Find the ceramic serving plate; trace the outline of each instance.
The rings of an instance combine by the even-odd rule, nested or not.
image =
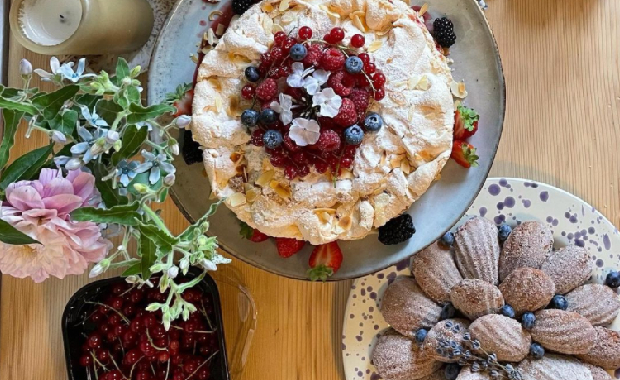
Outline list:
[[[429,0],[430,11],[433,16],[446,15],[454,21],[458,42],[451,50],[451,56],[455,61],[453,74],[456,79],[465,81],[469,94],[466,103],[481,114],[480,131],[471,139],[481,158],[479,167],[466,170],[451,161],[442,172],[441,177],[410,210],[417,232],[408,243],[389,247],[381,245],[375,234],[359,241],[340,243],[345,259],[340,270],[331,280],[355,278],[380,270],[405,259],[434,241],[459,220],[483,185],[493,161],[501,135],[505,109],[505,84],[500,60],[496,44],[483,13],[475,0]],[[198,0],[180,0],[163,30],[155,50],[150,72],[148,97],[151,103],[159,102],[180,83],[192,81],[195,65],[189,58],[195,52],[203,34],[210,25],[209,16],[212,11],[231,6],[225,1],[214,3]],[[222,207],[213,218],[210,233],[218,236],[221,247],[233,255],[255,266],[289,278],[306,279],[311,246],[288,260],[280,259],[272,241],[256,244],[240,238],[238,221],[233,213]],[[201,164],[187,166],[180,159],[175,162],[177,169],[177,181],[173,189],[173,197],[181,210],[189,220],[196,220],[208,209],[210,189]],[[423,1],[414,0],[421,5]]]
[[[600,212],[576,196],[548,185],[521,179],[488,179],[480,193],[458,225],[462,223],[472,216],[481,216],[491,220],[498,224],[505,222],[514,227],[522,221],[536,220],[548,223],[554,235],[556,249],[571,244],[583,245],[593,257],[594,274],[591,281],[602,283],[608,271],[620,269],[620,232]],[[409,260],[404,260],[396,265],[374,274],[356,280],[352,286],[346,309],[342,340],[342,351],[346,380],[376,380],[380,378],[370,360],[377,334],[388,328],[379,309],[384,291],[389,283],[399,276],[411,275],[409,267]],[[620,331],[620,316],[611,328]]]

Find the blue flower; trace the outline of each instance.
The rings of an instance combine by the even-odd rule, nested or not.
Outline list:
[[[73,68],[74,64],[73,62],[63,64],[58,70],[57,73],[62,75],[66,79],[70,80],[72,82],[77,83],[80,79],[84,78],[95,77],[98,75],[94,74],[84,74],[86,63],[85,58],[80,58],[77,69],[74,72]]]
[[[88,124],[94,127],[107,127],[108,123],[103,119],[99,117],[99,116],[94,109],[92,114],[87,106],[80,106],[81,111],[82,115]]]
[[[92,160],[98,158],[99,154],[95,152],[100,149],[93,149],[98,140],[106,137],[108,133],[108,129],[100,128],[95,131],[95,135],[83,127],[78,127],[78,134],[82,142],[79,143],[72,146],[70,150],[73,156],[66,164],[66,168],[69,170],[74,170],[80,168],[83,164],[87,164]]]
[[[117,166],[116,173],[119,178],[119,182],[125,187],[129,186],[128,185],[137,175],[136,169],[139,165],[138,161],[133,161],[121,160]]]
[[[168,157],[164,154],[154,154],[145,150],[142,150],[141,154],[144,158],[145,162],[139,165],[135,170],[138,173],[144,173],[150,171],[149,177],[149,181],[152,185],[156,183],[160,180],[161,176],[161,171],[167,174],[175,173],[176,169],[172,164],[168,162]]]

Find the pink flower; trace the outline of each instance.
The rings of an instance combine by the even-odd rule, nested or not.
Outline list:
[[[19,278],[31,277],[37,283],[44,281],[51,275],[61,279],[68,274],[83,274],[89,263],[98,261],[105,257],[111,247],[111,243],[102,237],[98,225],[93,222],[78,222],[70,221],[69,214],[74,210],[82,206],[92,206],[98,194],[95,188],[95,178],[90,174],[78,170],[69,172],[65,179],[61,171],[52,169],[43,169],[38,180],[13,183],[6,189],[6,200],[0,208],[0,218],[9,223],[20,231],[41,243],[21,246],[16,246],[0,243],[0,272]]]

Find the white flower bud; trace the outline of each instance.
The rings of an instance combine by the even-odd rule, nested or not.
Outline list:
[[[89,277],[92,278],[96,277],[100,275],[108,269],[110,265],[110,260],[108,259],[103,259],[97,264],[93,267],[89,274]]]
[[[179,268],[176,266],[174,265],[168,269],[167,273],[170,279],[174,279],[178,276],[179,272]]]
[[[67,140],[66,135],[59,131],[53,131],[51,135],[51,137],[52,141],[58,144],[63,144],[63,145],[67,143]]]
[[[173,144],[170,148],[172,154],[175,155],[179,155],[180,151],[180,149],[179,144]]]
[[[176,120],[176,125],[181,129],[185,128],[187,126],[191,123],[192,119],[191,117],[186,115],[181,115],[183,116],[179,116]]]
[[[119,140],[119,134],[117,131],[109,130],[107,134],[106,141],[107,143],[112,144]]]
[[[201,265],[205,270],[210,271],[215,271],[217,270],[217,266],[211,261],[207,259],[202,259],[200,262]]]
[[[164,185],[167,187],[171,187],[174,185],[175,181],[176,178],[174,173],[173,173],[166,175],[164,178]]]
[[[179,265],[180,269],[184,271],[186,271],[189,267],[189,260],[186,258],[184,258],[180,260]]]
[[[82,165],[82,163],[80,159],[78,158],[72,158],[66,163],[65,168],[68,170],[75,170],[79,169]]]
[[[134,275],[131,275],[126,278],[126,282],[130,284],[134,284],[138,282],[139,279],[138,276]]]
[[[22,59],[20,62],[20,67],[19,65],[21,75],[23,76],[27,76],[31,75],[33,70],[32,65],[27,59],[23,58]]]

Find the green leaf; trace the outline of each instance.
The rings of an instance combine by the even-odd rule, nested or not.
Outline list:
[[[128,108],[130,103],[126,96],[125,95],[125,91],[120,91],[116,93],[115,93],[113,98],[114,102],[121,106],[124,110]]]
[[[248,225],[244,222],[240,222],[240,236],[243,238],[248,239],[248,240],[252,238],[254,232],[253,228]]]
[[[69,110],[62,113],[58,113],[52,120],[47,120],[46,124],[49,129],[54,130],[60,131],[66,135],[71,136],[75,130],[79,115],[76,110]]]
[[[175,111],[175,108],[169,105],[161,104],[155,105],[148,107],[144,107],[138,104],[132,104],[129,106],[129,110],[131,113],[127,118],[127,124],[134,124],[156,118],[166,113]]]
[[[172,104],[173,103],[183,98],[188,91],[192,88],[193,84],[191,83],[185,83],[178,85],[174,92],[166,94],[166,101]]]
[[[118,192],[118,189],[114,189],[110,180],[105,181],[101,178],[106,177],[107,173],[104,166],[102,165],[95,164],[95,166],[90,168],[93,172],[95,179],[95,184],[97,188],[101,195],[106,207],[112,207],[120,205],[124,205],[128,203],[128,198],[120,195]]]
[[[141,104],[141,94],[135,86],[131,86],[127,88],[126,92],[126,96],[130,103]]]
[[[91,207],[83,207],[75,210],[70,214],[72,221],[91,221],[99,223],[111,223],[129,226],[138,226],[141,215],[137,211],[139,208],[139,203],[135,202],[128,205],[115,206],[107,209],[102,209]]]
[[[184,232],[179,235],[179,240],[185,240],[193,238],[194,231],[200,228],[202,224],[208,221],[208,218],[212,216],[216,212],[218,207],[224,201],[220,200],[220,201],[212,203],[207,213],[202,216],[197,222],[187,228]]]
[[[36,174],[45,163],[50,154],[53,152],[53,146],[49,145],[32,151],[22,156],[17,159],[3,171],[2,175],[0,177],[0,188],[4,190],[8,187],[9,184],[16,182],[20,180],[29,178]]]
[[[159,247],[163,250],[169,251],[173,245],[178,244],[178,239],[165,231],[161,229],[157,226],[152,224],[140,224],[140,230],[142,235],[146,236],[150,239]]]
[[[139,253],[141,257],[141,268],[142,278],[145,280],[151,277],[151,273],[150,268],[154,263],[156,259],[156,245],[153,241],[143,234],[140,239],[140,244]]]
[[[26,103],[18,102],[13,101],[2,98],[0,98],[0,108],[5,109],[14,110],[12,111],[22,112],[26,113],[30,115],[34,115],[38,113],[37,109],[31,105]]]
[[[123,159],[129,158],[137,154],[140,148],[146,139],[148,134],[148,128],[144,126],[138,129],[135,125],[128,126],[123,136],[123,145],[121,149],[117,152],[113,154],[112,160],[112,164],[115,166]]]
[[[116,72],[116,76],[115,78],[117,82],[115,85],[120,86],[123,79],[130,76],[131,72],[128,65],[127,61],[123,58],[119,57],[117,61]]]
[[[33,239],[21,232],[16,229],[8,223],[6,221],[0,220],[0,241],[10,245],[40,244],[39,242]]]
[[[76,97],[76,103],[82,106],[86,106],[91,112],[93,111],[97,103],[101,98],[102,97],[90,94],[83,94]]]
[[[66,101],[74,97],[79,90],[79,86],[75,85],[72,85],[61,88],[53,93],[48,93],[31,101],[38,110],[43,112],[44,119],[48,120],[52,120],[57,114]]]
[[[100,100],[96,105],[96,110],[98,115],[103,119],[108,122],[111,126],[118,114],[118,113],[123,111],[122,107],[110,100]]]
[[[169,189],[167,188],[160,193],[159,200],[160,203],[166,202],[165,201],[168,195],[169,191]]]
[[[23,112],[17,112],[13,110],[3,109],[2,114],[4,122],[4,129],[2,141],[0,144],[0,169],[3,169],[7,163],[9,158],[10,149],[14,144],[14,138],[20,122],[24,114]]]
[[[132,265],[123,272],[121,276],[123,277],[127,277],[133,275],[137,275],[141,273],[141,270],[142,266],[141,261],[139,261]]]

